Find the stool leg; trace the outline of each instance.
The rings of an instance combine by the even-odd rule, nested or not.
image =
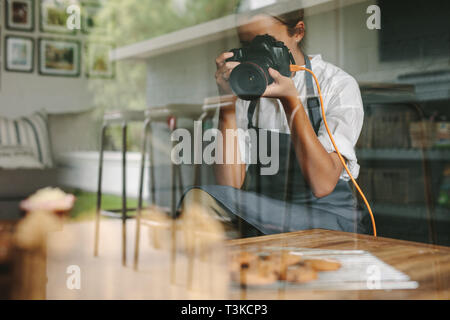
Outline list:
[[[171,284],[175,284],[176,278],[176,219],[175,221],[176,213],[176,172],[177,168],[175,164],[171,160],[171,213],[172,217],[171,236],[171,271],[170,269],[171,277],[170,275],[171,280]],[[172,143],[172,149],[175,145],[175,142]],[[175,126],[172,130],[176,130]]]
[[[148,133],[149,137],[148,142],[149,140],[149,160],[150,164],[149,168],[150,172],[150,181],[151,203],[152,205],[156,205],[156,190],[155,177],[155,173],[153,145],[153,134],[151,124],[151,120],[149,123]]]
[[[201,182],[201,165],[199,164],[194,164],[194,186],[200,186]],[[202,130],[204,129],[203,126],[203,122],[206,118],[208,114],[209,113],[205,112],[198,118],[200,119],[196,120],[202,123]],[[194,150],[194,152],[197,152],[197,150]],[[203,149],[203,144],[202,146],[202,151]],[[201,154],[200,157],[202,156]],[[195,155],[194,158],[195,160]]]
[[[102,179],[103,161],[104,147],[104,143],[107,126],[108,125],[104,124],[101,131],[100,148],[99,162],[98,173],[98,180],[97,197],[96,212],[95,229],[94,252],[94,256],[98,256],[99,238],[99,232],[101,213],[102,190]]]
[[[177,167],[178,166],[173,163],[172,162],[171,169],[171,210],[172,218],[175,218],[176,214],[176,181],[178,169]]]
[[[194,166],[194,186],[200,186],[201,184],[201,169],[200,165],[196,164]]]
[[[127,209],[127,204],[126,181],[126,164],[127,142],[127,124],[125,121],[122,125],[122,263],[125,267],[126,263],[126,231]]]
[[[184,193],[182,192],[184,191],[183,180],[182,174],[181,165],[177,165],[178,183],[178,187],[180,195],[180,200]]]
[[[150,120],[148,118],[144,123],[143,135],[142,137],[141,162],[139,183],[138,206],[136,220],[136,236],[135,241],[134,264],[134,269],[137,270],[138,268],[139,251],[140,243],[140,235],[141,217],[141,213],[143,205],[143,189],[144,177],[146,154],[148,130],[150,124]],[[152,165],[152,163],[149,164]]]

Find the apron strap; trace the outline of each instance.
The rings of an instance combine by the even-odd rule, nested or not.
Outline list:
[[[248,110],[247,116],[248,122],[248,129],[255,128],[256,128],[253,124],[253,119],[254,115],[259,99],[254,99],[256,100],[251,100]]]
[[[321,113],[320,102],[315,93],[312,76],[309,72],[305,71],[305,79],[307,95],[307,107],[310,121],[316,135],[318,135],[322,119]],[[285,192],[286,210],[285,215],[289,212],[288,203],[292,196],[292,178],[294,170],[294,163],[296,160],[295,151],[292,147],[292,142],[289,145],[289,150],[287,156],[287,172],[285,184]],[[255,99],[250,102],[247,115],[248,123],[248,129],[257,128],[257,127],[253,125],[253,119],[259,99]],[[261,169],[259,161],[259,155],[258,153],[257,170],[257,186],[260,187],[260,181]],[[308,56],[304,54],[305,58],[305,66],[310,70],[312,70],[311,62]],[[257,144],[259,148],[259,134],[257,134]],[[289,223],[289,218],[282,224]]]
[[[257,171],[256,180],[257,192],[260,193],[261,191],[261,167],[259,159],[259,131],[256,135],[257,156],[256,165]],[[258,129],[257,127],[253,125],[253,118],[259,99],[254,99],[256,100],[251,100],[248,110],[247,116],[248,120],[248,129]]]
[[[305,71],[305,75],[307,95],[307,105],[310,121],[313,128],[317,136],[319,131],[322,119],[321,113],[320,102],[318,98],[315,94],[312,76],[309,72]],[[307,69],[312,70],[311,63],[309,57],[305,54],[305,65]]]
[[[318,134],[322,120],[320,102],[315,93],[312,76],[310,73],[305,71],[305,78],[307,94],[307,105],[309,117],[312,126],[317,136]],[[259,99],[256,99],[251,101],[249,106],[247,115],[248,123],[248,129],[252,128],[256,128],[253,124],[253,119]],[[312,70],[310,59],[305,55],[305,66],[310,70]]]

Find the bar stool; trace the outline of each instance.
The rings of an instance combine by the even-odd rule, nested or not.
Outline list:
[[[131,218],[127,213],[136,210],[136,208],[128,208],[127,205],[126,178],[126,164],[127,142],[127,127],[130,122],[142,122],[145,118],[145,111],[118,111],[116,112],[108,113],[104,115],[101,133],[100,150],[99,161],[98,180],[96,214],[95,231],[94,256],[98,256],[100,225],[101,216],[104,216],[122,220],[122,264],[126,266],[126,221]],[[122,191],[122,204],[121,208],[109,208],[105,210],[102,210],[102,184],[103,162],[105,137],[107,128],[113,125],[122,125]]]
[[[145,112],[145,119],[142,138],[141,161],[139,184],[138,207],[136,217],[136,225],[134,263],[134,270],[138,267],[140,240],[140,234],[141,224],[145,224],[145,218],[142,214],[143,200],[143,192],[145,164],[148,152],[150,163],[150,188],[151,206],[156,206],[155,193],[156,189],[154,175],[153,154],[152,123],[159,122],[168,122],[170,132],[172,133],[177,127],[176,119],[181,118],[187,118],[195,120],[203,113],[202,104],[172,104],[163,107],[151,108]],[[164,211],[174,217],[176,216],[176,198],[177,180],[178,182],[178,189],[181,198],[184,191],[181,170],[181,166],[171,162],[171,208],[160,208]],[[149,152],[146,151],[149,146]],[[175,145],[172,142],[172,147]]]
[[[233,106],[235,100],[234,96],[228,95],[230,96],[223,96],[211,97],[205,98],[204,103],[202,107],[202,112],[200,116],[197,120],[203,123],[206,120],[211,120],[215,116],[216,112],[222,108]],[[199,186],[201,183],[201,172],[199,164],[195,164],[194,169],[194,185]],[[202,151],[200,150],[193,150],[196,152]]]

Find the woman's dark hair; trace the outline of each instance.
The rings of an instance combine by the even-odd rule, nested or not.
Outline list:
[[[287,27],[289,35],[292,36],[298,33],[303,33],[303,39],[299,43],[299,47],[302,52],[304,48],[305,30],[302,28],[300,29],[297,27],[298,23],[304,21],[304,9],[295,10],[291,12],[279,14],[275,12],[280,10],[280,4],[273,6],[273,5],[254,10],[251,9],[248,2],[252,0],[240,0],[236,11],[237,13],[246,14],[253,16],[260,14],[264,14],[268,15],[272,17]]]
[[[304,47],[305,30],[302,28],[297,27],[298,23],[304,21],[304,9],[300,9],[295,11],[294,11],[276,16],[275,15],[271,15],[274,19],[278,20],[278,21],[286,26],[287,26],[289,35],[293,36],[298,33],[304,34],[303,35],[303,39],[299,43],[299,47],[302,51]]]

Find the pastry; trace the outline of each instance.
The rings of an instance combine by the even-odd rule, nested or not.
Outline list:
[[[287,270],[290,266],[294,266],[302,261],[302,257],[298,255],[292,255],[285,251],[281,252],[273,253],[271,255],[267,257],[267,260],[270,261],[273,266],[273,269],[279,280],[286,280],[287,275],[286,274]]]
[[[231,275],[232,280],[238,283],[243,286],[248,285],[252,286],[263,285],[267,285],[275,283],[277,280],[275,273],[271,272],[266,274],[262,274],[256,270],[250,269],[244,269],[237,272],[232,272]]]
[[[258,256],[254,254],[247,252],[240,252],[240,253],[232,255],[231,262],[230,261],[232,271],[239,271],[242,269],[249,269],[251,265],[252,265],[258,261]]]
[[[276,263],[281,263],[288,266],[294,265],[302,261],[302,257],[299,255],[294,255],[289,253],[285,251],[281,252],[273,253],[267,256],[261,256],[261,259],[264,260],[272,261]]]
[[[306,261],[305,259],[305,264],[311,266],[314,270],[319,271],[333,271],[337,270],[341,267],[341,263],[335,260],[327,259],[307,259]]]
[[[261,260],[257,262],[256,266],[258,273],[262,276],[276,275],[276,271],[277,267],[275,264],[268,260]]]
[[[337,261],[329,259],[305,259],[301,255],[291,254],[288,251],[276,252],[266,255],[259,255],[243,251],[245,252],[235,253],[231,256],[230,263],[231,265],[232,279],[242,285],[264,285],[271,284],[278,280],[282,281],[286,281],[294,283],[306,283],[318,279],[318,272],[325,271],[333,271],[337,270],[341,267],[341,263]]]
[[[57,188],[45,188],[37,191],[37,192],[21,202],[19,207],[26,212],[39,211],[43,211],[52,212],[60,214],[70,211],[73,207],[75,201],[75,197],[73,195],[64,193],[63,191]]]
[[[204,207],[197,205],[192,205],[184,209],[178,221],[181,227],[181,230],[184,234],[184,246],[188,251],[196,248],[196,250],[203,251],[216,245],[222,243],[225,239],[225,232],[222,224],[212,217]]]
[[[306,283],[317,279],[318,275],[316,271],[306,263],[300,263],[299,265],[294,268],[288,268],[286,274],[286,281],[290,282],[299,283]]]

